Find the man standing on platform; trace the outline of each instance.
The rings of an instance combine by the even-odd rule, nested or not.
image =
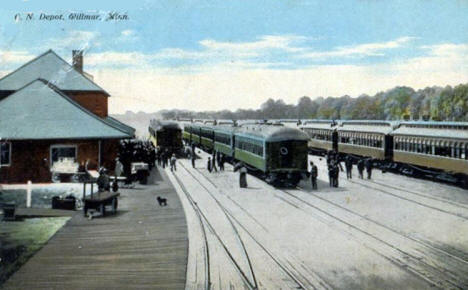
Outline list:
[[[347,179],[352,179],[352,169],[353,165],[352,158],[349,154],[345,159],[345,166],[347,175]]]
[[[224,167],[225,159],[224,155],[221,154],[219,162],[219,165],[220,171],[224,171]]]
[[[195,160],[196,158],[195,153],[196,152],[192,151],[191,158],[192,167],[195,168]]]
[[[310,163],[311,167],[311,173],[310,171],[311,177],[312,189],[317,189],[317,183],[318,169],[316,165],[311,161]]]
[[[171,171],[176,171],[176,162],[177,160],[175,154],[172,154],[172,156],[170,160]]]
[[[367,178],[370,179],[371,179],[372,169],[372,162],[371,158],[370,158],[366,160],[365,165],[367,173]]]
[[[216,173],[218,170],[217,171],[216,160],[215,155],[213,152],[212,165],[212,171],[213,169]]]
[[[334,186],[334,161],[330,160],[330,162],[328,164],[328,168],[329,182],[329,186],[332,187]]]
[[[359,178],[362,179],[363,179],[364,163],[363,159],[360,159],[357,164],[357,166],[359,174]]]
[[[207,169],[211,174],[212,170],[212,164],[211,157],[208,157],[207,164]]]

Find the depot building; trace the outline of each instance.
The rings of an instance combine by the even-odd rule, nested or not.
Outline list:
[[[0,183],[24,183],[30,180],[34,182],[50,182],[52,176],[51,169],[55,163],[65,158],[80,164],[87,164],[88,169],[97,169],[103,166],[112,171],[115,165],[120,140],[133,138],[135,130],[108,115],[108,99],[110,95],[93,81],[92,76],[83,71],[83,55],[81,51],[73,51],[73,66],[68,63],[53,51],[49,50],[0,79]]]

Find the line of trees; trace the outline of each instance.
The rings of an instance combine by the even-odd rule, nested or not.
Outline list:
[[[362,95],[354,99],[347,95],[340,97],[319,97],[312,99],[307,96],[301,97],[296,105],[286,103],[281,99],[276,100],[268,99],[258,110],[248,109],[250,110],[240,109],[234,112],[227,110],[198,112],[174,110],[160,112],[164,118],[177,118],[226,119],[346,119],[350,120],[363,119],[396,120],[409,120],[468,121],[468,84],[461,84],[454,87],[449,86],[443,87],[427,87],[417,91],[409,87],[396,87],[387,91],[378,93],[373,96]]]

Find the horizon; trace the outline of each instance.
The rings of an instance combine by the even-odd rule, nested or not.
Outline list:
[[[442,87],[468,83],[468,22],[465,16],[468,3],[459,1],[441,4],[433,2],[411,1],[390,1],[380,2],[358,1],[323,2],[319,1],[299,1],[292,3],[278,3],[271,1],[252,3],[215,1],[197,5],[188,0],[175,4],[164,1],[138,1],[132,5],[116,2],[114,11],[129,16],[125,21],[33,21],[14,21],[14,15],[32,12],[38,17],[42,12],[49,15],[76,13],[105,16],[109,13],[107,4],[84,0],[82,7],[95,7],[91,9],[75,10],[56,0],[39,3],[27,1],[10,2],[0,10],[0,38],[0,78],[47,50],[52,49],[70,64],[72,49],[84,49],[84,70],[93,75],[96,83],[110,93],[109,110],[110,114],[122,114],[127,111],[152,113],[164,110],[219,111],[223,110],[256,109],[269,98],[283,100],[288,104],[295,104],[303,95],[311,98],[371,95],[389,90],[397,86],[407,86],[416,90],[436,86]]]

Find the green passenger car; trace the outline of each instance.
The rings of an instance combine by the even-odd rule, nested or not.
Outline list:
[[[282,126],[260,125],[247,125],[239,128],[234,134],[235,142],[235,151],[234,155],[235,159],[243,162],[249,166],[253,167],[262,172],[266,181],[272,184],[281,184],[296,185],[307,171],[307,158],[308,152],[307,143],[309,138],[305,133],[298,129]]]
[[[214,129],[215,140],[214,141],[214,150],[224,155],[231,159],[234,157],[234,136],[235,128],[237,127],[229,126],[215,126]]]

